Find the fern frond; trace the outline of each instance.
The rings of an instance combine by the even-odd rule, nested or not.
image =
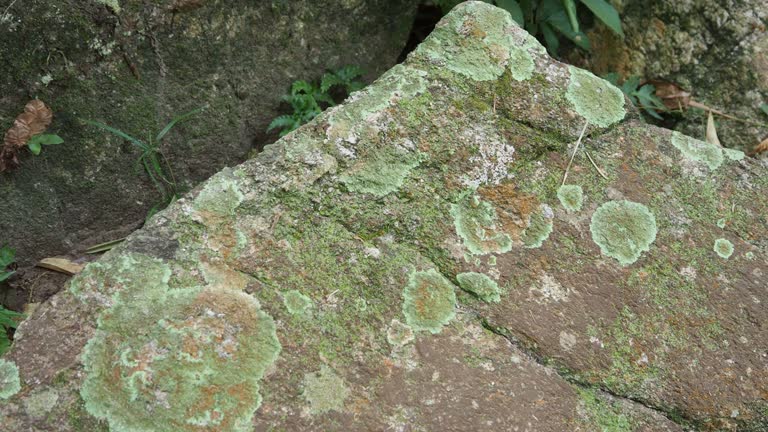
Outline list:
[[[293,126],[295,120],[293,116],[289,115],[281,115],[274,119],[269,125],[267,129],[267,133],[273,129],[277,128],[281,128]]]

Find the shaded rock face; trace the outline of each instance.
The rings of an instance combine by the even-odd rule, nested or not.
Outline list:
[[[636,76],[675,83],[692,94],[695,100],[713,108],[753,123],[749,124],[718,117],[718,134],[722,143],[729,147],[749,150],[768,136],[767,118],[759,108],[768,98],[768,3],[762,0],[717,1],[713,0],[680,1],[674,0],[622,0],[614,3],[619,7],[626,39],[621,40],[607,29],[599,27],[589,34],[594,50],[584,59],[576,59],[584,53],[574,53],[573,60],[602,75],[611,72],[618,72],[625,77]],[[705,136],[706,117],[700,111],[686,112],[676,129],[700,138]]]
[[[634,431],[761,430],[766,427],[765,301],[768,270],[765,214],[766,166],[671,131],[643,125],[610,85],[582,71],[555,61],[503,11],[481,2],[467,2],[450,13],[416,51],[372,85],[238,167],[222,171],[156,217],[119,247],[94,263],[20,326],[14,346],[0,365],[0,420],[12,430],[38,429],[67,431],[438,430]],[[561,187],[573,145],[586,123],[586,136]]]
[[[38,158],[22,149],[22,166],[12,172],[0,174],[1,243],[11,243],[23,265],[39,259],[122,236],[136,228],[161,197],[137,162],[140,151],[127,142],[77,119],[98,120],[143,140],[156,134],[174,117],[206,105],[208,110],[177,126],[161,145],[181,189],[187,190],[224,167],[243,162],[255,144],[263,144],[268,123],[280,113],[281,98],[294,80],[319,78],[327,69],[358,64],[372,79],[393,65],[407,39],[417,2],[410,0],[365,0],[300,2],[272,1],[172,0],[158,1],[120,0],[100,1],[34,0],[2,5],[0,30],[0,135],[4,134],[30,99],[40,98],[54,110],[54,122],[48,130],[59,134],[66,142],[62,145],[45,147]]]

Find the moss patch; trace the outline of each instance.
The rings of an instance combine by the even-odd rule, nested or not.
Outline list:
[[[434,269],[424,271],[412,272],[403,293],[404,300],[403,309],[407,324],[416,330],[425,330],[434,334],[439,333],[444,325],[454,318],[456,299],[453,285],[444,277]]]
[[[622,201],[611,201],[603,204],[596,210],[591,219],[590,228],[593,241],[600,246],[601,252],[605,255],[616,259],[621,264],[626,266],[635,262],[640,256],[642,252],[649,250],[651,244],[656,239],[657,230],[655,217],[645,205],[630,201],[624,200]]]

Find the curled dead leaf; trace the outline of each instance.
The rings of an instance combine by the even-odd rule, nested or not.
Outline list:
[[[4,136],[3,145],[0,149],[0,172],[13,168],[19,165],[17,154],[20,148],[24,147],[33,136],[43,133],[52,122],[53,114],[50,108],[41,101],[35,99],[26,104],[23,112],[16,117],[11,128],[7,130]]]
[[[669,110],[680,110],[688,106],[691,100],[692,96],[691,92],[686,91],[676,84],[674,83],[658,80],[650,80],[647,82],[655,87],[655,94],[664,104]]]
[[[748,154],[751,156],[755,156],[764,152],[768,151],[768,138],[766,138],[760,143],[751,150]]]

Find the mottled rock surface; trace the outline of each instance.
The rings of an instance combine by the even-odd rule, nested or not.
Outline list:
[[[416,0],[318,0],[308,1],[262,0],[27,0],[0,2],[0,128],[1,137],[30,99],[40,98],[54,110],[54,121],[49,130],[66,140],[61,146],[46,146],[38,157],[23,149],[20,168],[0,175],[0,242],[16,248],[18,261],[26,266],[46,257],[121,237],[135,229],[161,197],[137,162],[140,151],[129,143],[100,129],[82,124],[79,119],[98,120],[143,140],[156,134],[174,117],[206,105],[208,110],[177,126],[164,140],[161,148],[171,165],[180,189],[186,191],[226,166],[233,166],[245,160],[254,146],[265,144],[267,124],[285,110],[280,99],[296,79],[318,79],[328,69],[357,64],[373,79],[392,66],[406,43],[417,5]]]
[[[767,428],[766,307],[768,296],[766,165],[670,131],[644,125],[615,88],[585,72],[555,61],[503,11],[477,1],[457,6],[414,53],[372,85],[238,167],[223,170],[85,270],[20,327],[15,345],[0,367],[0,421],[12,430],[98,431],[176,431],[361,430],[438,431],[497,430],[542,431],[759,431]],[[588,120],[586,135],[562,189],[561,183],[575,140]]]
[[[691,93],[696,101],[752,123],[747,124],[718,116],[718,132],[721,142],[728,147],[749,150],[768,136],[768,118],[760,109],[760,105],[768,102],[768,2],[762,0],[617,0],[612,2],[618,7],[626,37],[622,40],[606,28],[599,26],[588,34],[594,48],[591,53],[578,52],[569,57],[599,74],[617,72],[626,77],[635,76],[674,83]],[[676,129],[700,138],[705,136],[706,115],[695,109],[684,114]]]

